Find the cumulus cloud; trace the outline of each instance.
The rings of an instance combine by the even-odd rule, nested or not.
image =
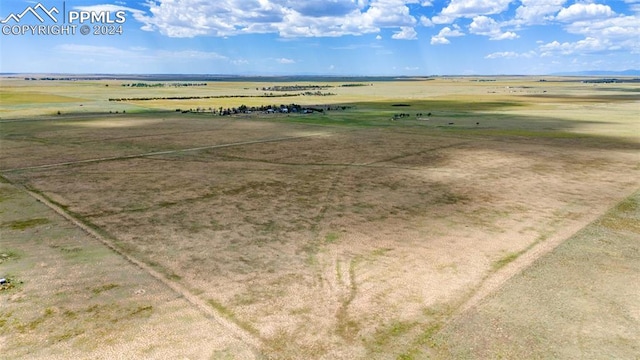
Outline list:
[[[435,34],[431,34],[431,44],[449,44],[451,38],[465,35],[460,25],[470,34],[487,37],[491,40],[505,40],[519,38],[517,32],[524,27],[543,24],[558,24],[568,33],[582,35],[583,43],[568,43],[560,50],[550,45],[543,53],[556,54],[597,48],[590,39],[597,39],[601,48],[629,50],[638,53],[640,45],[637,36],[639,32],[640,15],[631,13],[624,15],[616,14],[610,5],[598,0],[571,1],[566,0],[453,0],[442,2],[426,0],[220,0],[209,2],[201,0],[146,0],[147,11],[132,9],[119,4],[93,6],[112,10],[123,9],[130,12],[134,18],[142,23],[144,30],[155,31],[171,37],[217,36],[226,37],[244,34],[270,33],[285,38],[328,37],[371,34],[379,40],[383,29],[391,31],[393,40],[412,40],[418,38],[418,32],[429,32],[424,28],[438,25],[447,26]],[[622,0],[629,9],[640,8],[640,0]],[[430,6],[436,12],[436,16],[420,10]]]
[[[514,39],[519,36],[513,32],[502,32],[501,27],[495,20],[486,16],[481,15],[474,17],[472,22],[469,26],[469,30],[472,34],[488,36],[492,40],[499,40]]]
[[[590,4],[577,3],[561,10],[556,17],[557,20],[567,22],[589,19],[605,18],[610,17],[615,15],[615,12],[607,5],[590,3]]]
[[[572,23],[565,26],[565,28],[569,33],[583,35],[587,39],[596,39],[603,44],[608,44],[606,49],[611,50],[627,50],[633,53],[640,53],[640,42],[637,35],[640,34],[640,16],[636,15],[618,16],[609,18],[578,21]],[[577,51],[583,47],[575,47]]]
[[[359,35],[378,32],[383,28],[396,28],[403,32],[402,28],[415,26],[418,21],[411,13],[409,5],[432,6],[431,1],[409,0],[264,0],[221,0],[213,2],[206,2],[199,0],[147,0],[150,15],[136,18],[145,24],[144,29],[157,31],[171,37],[191,37],[203,35],[214,36],[227,36],[256,33],[276,33],[283,37],[334,37],[346,35]]]
[[[440,14],[432,18],[432,21],[437,24],[444,24],[451,23],[459,18],[472,18],[479,15],[490,15],[500,13],[508,9],[508,7],[512,0],[451,0],[448,6],[442,10]]]
[[[515,22],[519,24],[530,25],[540,24],[554,19],[555,14],[559,11],[566,2],[566,0],[521,0],[521,5],[516,9]]]
[[[464,36],[464,33],[460,31],[460,30],[456,28],[452,29],[448,27],[445,27],[436,35],[431,38],[431,44],[434,45],[438,45],[449,44],[451,41],[447,39],[450,37],[457,37]]]
[[[434,24],[430,19],[423,15],[423,16],[420,17],[420,23],[422,26],[429,27],[433,27],[434,25]]]
[[[566,55],[571,55],[575,53],[590,53],[608,50],[612,45],[608,40],[589,37],[576,42],[565,42],[561,43],[556,41],[542,45],[539,48],[542,56],[550,56],[559,54]]]
[[[417,33],[413,27],[401,27],[400,31],[392,35],[393,40],[394,39],[409,40],[413,40],[417,39]]]

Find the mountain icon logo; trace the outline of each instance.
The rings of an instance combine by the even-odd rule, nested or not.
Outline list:
[[[57,23],[58,21],[54,14],[59,14],[59,10],[55,7],[48,9],[40,3],[37,3],[34,7],[28,6],[24,11],[19,14],[13,13],[7,16],[4,20],[0,20],[0,23],[5,24],[12,20],[19,24],[23,17],[30,13],[35,17],[42,23],[46,22],[45,21],[45,16]]]

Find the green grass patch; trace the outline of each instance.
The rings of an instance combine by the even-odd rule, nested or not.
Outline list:
[[[11,188],[7,188],[3,187],[1,188],[0,189],[0,202],[2,202],[11,198],[15,194],[15,190]]]
[[[325,235],[325,243],[327,244],[331,244],[336,243],[340,236],[338,233],[330,232]]]
[[[638,197],[631,197],[616,205],[607,215],[599,221],[600,225],[610,230],[617,231],[622,231],[636,233],[640,233],[640,221],[637,220],[640,215],[640,201],[638,201]]]
[[[13,260],[17,260],[21,257],[20,254],[14,251],[0,251],[0,264]]]
[[[439,111],[454,112],[463,112],[486,111],[516,107],[521,107],[527,105],[519,101],[501,101],[485,100],[478,96],[456,99],[431,99],[408,101],[402,101],[401,107],[411,108],[410,113],[418,112],[423,113],[425,117],[429,112]],[[347,105],[357,108],[362,108],[376,110],[385,110],[398,111],[399,102],[391,100],[389,101],[366,102],[352,103]]]
[[[118,284],[110,283],[91,289],[91,291],[96,295],[109,290],[119,287],[119,285]]]
[[[45,218],[33,218],[35,219],[21,220],[17,220],[3,223],[1,227],[9,228],[13,230],[23,230],[34,227],[50,223],[51,221]]]
[[[150,314],[153,310],[153,306],[151,305],[147,305],[145,306],[140,306],[138,307],[129,314],[132,316],[133,316],[141,314],[145,314],[150,315]]]
[[[255,335],[259,334],[259,331],[253,327],[250,323],[240,320],[231,309],[225,306],[221,303],[213,299],[208,299],[207,301],[209,305],[213,307],[220,315],[230,320],[244,330],[250,333]]]
[[[632,198],[630,198],[625,200],[620,203],[615,207],[615,211],[622,212],[638,212],[640,209],[640,204]]]
[[[400,321],[395,321],[388,326],[378,331],[374,336],[374,345],[378,347],[382,347],[390,343],[395,342],[395,339],[405,335],[414,328],[417,324],[412,322]]]
[[[41,103],[58,103],[81,102],[86,100],[84,99],[71,97],[46,93],[34,92],[28,92],[10,91],[12,92],[0,91],[0,101],[3,107],[14,105],[29,105]]]
[[[509,253],[504,256],[492,264],[492,271],[496,271],[507,265],[517,259],[522,253],[523,252],[512,252],[514,253]]]

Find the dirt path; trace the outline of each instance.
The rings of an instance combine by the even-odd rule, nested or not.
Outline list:
[[[14,184],[13,185],[23,190],[38,201],[42,203],[73,224],[78,227],[132,264],[143,270],[182,297],[204,314],[207,318],[211,319],[230,331],[235,337],[253,348],[255,354],[259,353],[258,349],[262,348],[262,340],[258,337],[246,331],[233,322],[227,319],[221,315],[204,301],[179,284],[168,279],[168,278],[145,263],[129,255],[121,250],[106,238],[47,199],[43,196],[18,185]]]

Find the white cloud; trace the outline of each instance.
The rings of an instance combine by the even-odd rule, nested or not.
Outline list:
[[[574,34],[581,34],[595,36],[597,35],[618,38],[616,39],[627,38],[636,35],[636,41],[638,41],[637,35],[640,34],[640,16],[634,16],[620,16],[612,18],[586,21],[581,21],[575,22],[566,26],[567,31]]]
[[[281,58],[276,60],[278,61],[277,62],[281,64],[294,64],[295,62],[294,60],[286,58]]]
[[[534,57],[536,53],[532,51],[524,53],[519,53],[511,51],[507,51],[503,52],[496,52],[489,54],[485,56],[485,59],[492,59],[505,58],[509,59],[518,58],[529,58]]]
[[[492,40],[499,40],[514,39],[519,36],[513,32],[502,32],[501,27],[495,20],[486,16],[475,16],[472,22],[469,26],[470,33],[478,35],[482,35],[487,36]]]
[[[417,33],[413,27],[401,27],[400,31],[392,35],[392,39],[409,40],[416,40],[417,38]]]
[[[144,25],[143,30],[157,31],[171,37],[217,36],[226,37],[244,34],[269,33],[278,35],[283,38],[320,37],[334,37],[370,34],[380,41],[382,29],[390,30],[392,39],[412,40],[418,38],[418,27],[432,27],[436,24],[450,24],[431,37],[431,44],[450,44],[451,38],[466,35],[458,25],[468,26],[465,32],[487,37],[491,40],[516,39],[524,26],[541,25],[560,26],[568,33],[581,36],[582,40],[572,42],[532,44],[539,47],[539,54],[551,55],[574,54],[578,56],[581,52],[608,51],[627,51],[640,54],[640,42],[637,35],[640,31],[640,15],[624,9],[640,8],[640,0],[620,0],[625,3],[615,9],[628,14],[616,14],[606,1],[590,0],[454,0],[439,2],[428,0],[220,0],[210,2],[202,0],[145,0],[149,10],[145,12],[116,4],[94,5],[83,9],[125,10]],[[442,5],[442,9],[435,17],[418,9]]]
[[[442,10],[440,14],[432,18],[432,21],[437,24],[444,24],[451,23],[459,18],[472,18],[479,15],[490,15],[500,13],[508,9],[508,7],[512,0],[451,0],[448,6]]]
[[[555,41],[540,46],[539,49],[541,53],[541,56],[549,56],[561,54],[562,55],[570,55],[578,53],[589,53],[607,50],[613,45],[609,41],[590,37],[584,39],[576,42],[566,42],[562,43]]]
[[[157,56],[164,58],[172,58],[184,60],[227,60],[227,57],[221,55],[214,52],[209,52],[194,50],[184,50],[180,51],[158,51]]]
[[[553,19],[555,14],[562,9],[567,0],[521,0],[521,6],[516,9],[515,23],[526,25],[540,24]]]
[[[640,0],[622,0],[627,4],[628,4],[629,9],[637,14],[640,14]]]
[[[150,15],[136,18],[145,24],[144,29],[157,31],[171,37],[191,37],[203,35],[224,37],[241,34],[260,33],[276,33],[283,37],[334,37],[346,35],[359,35],[379,32],[381,28],[397,28],[402,32],[402,27],[414,27],[417,23],[417,19],[411,12],[408,4],[419,4],[423,6],[432,6],[431,1],[409,0],[304,0],[220,0],[213,2],[207,2],[200,0],[148,0]]]
[[[425,16],[421,16],[420,19],[420,24],[426,27],[433,27],[434,25],[434,24],[430,19]]]
[[[576,21],[564,27],[569,33],[583,35],[587,38],[597,39],[604,44],[608,44],[607,50],[616,50],[629,51],[633,53],[640,53],[640,41],[638,37],[640,33],[640,16],[636,15],[629,16],[620,16],[603,19],[599,19],[580,21]]]
[[[607,5],[597,4],[592,3],[590,4],[577,3],[561,10],[555,18],[560,21],[567,22],[580,20],[604,18],[615,16],[615,12]]]
[[[457,37],[464,36],[464,33],[460,31],[460,30],[456,28],[452,29],[448,27],[445,27],[436,35],[431,38],[431,44],[433,45],[444,44],[448,44],[451,42],[447,39],[450,37]]]

